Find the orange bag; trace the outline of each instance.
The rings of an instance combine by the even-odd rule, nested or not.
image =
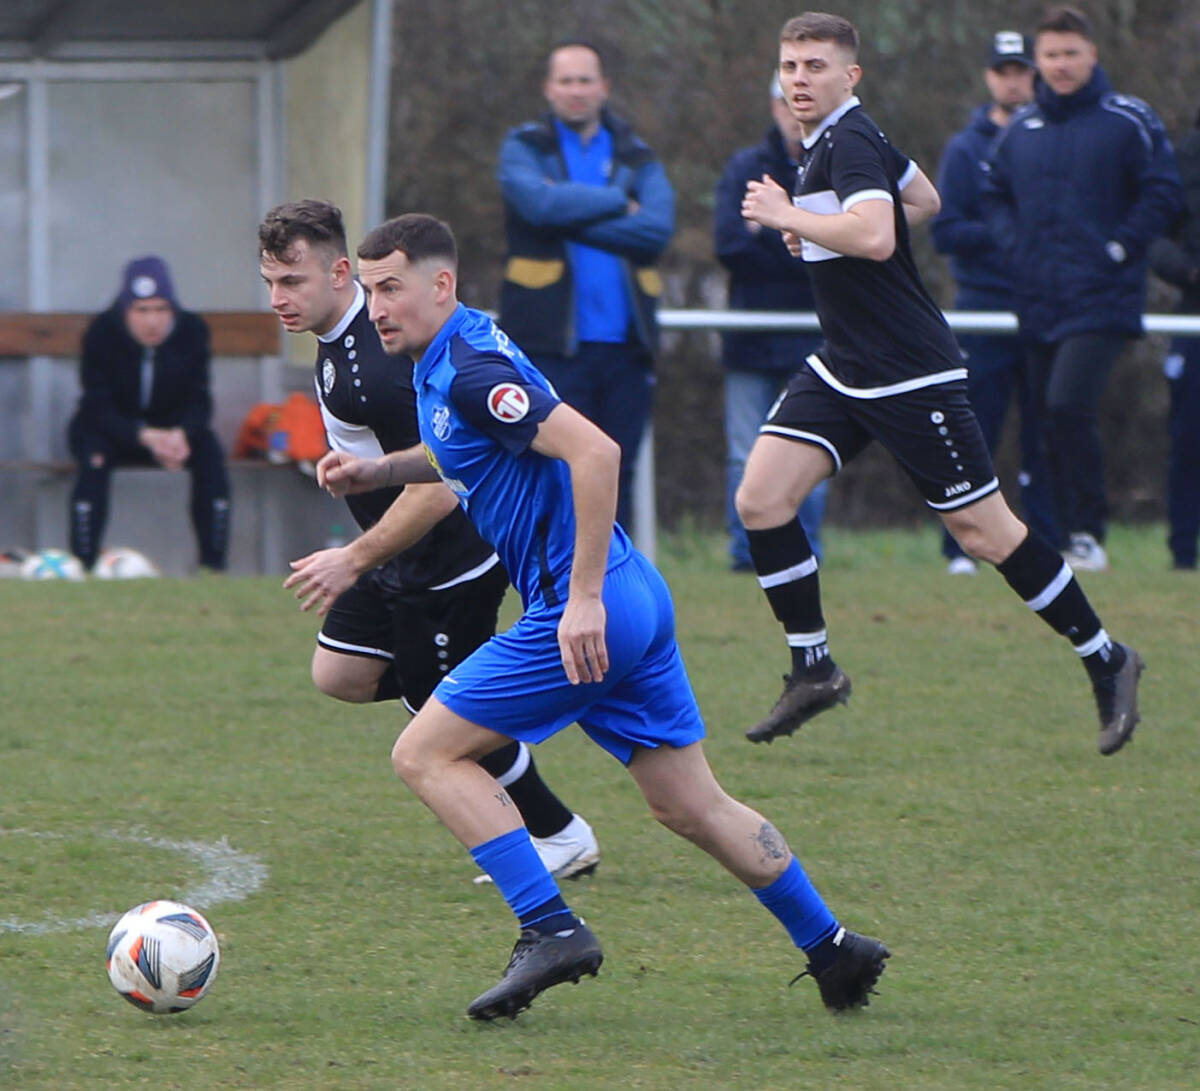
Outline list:
[[[320,410],[314,399],[300,392],[292,392],[282,405],[259,403],[251,408],[239,429],[233,453],[236,458],[265,457],[272,462],[317,462],[328,449]]]

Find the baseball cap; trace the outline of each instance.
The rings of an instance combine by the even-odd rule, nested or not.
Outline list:
[[[1032,58],[1033,48],[1031,38],[1016,31],[1002,30],[993,35],[988,54],[987,67],[995,69],[1007,63],[1017,63],[1031,68],[1036,67]]]

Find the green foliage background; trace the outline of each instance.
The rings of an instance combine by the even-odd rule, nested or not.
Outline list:
[[[503,253],[502,207],[495,179],[495,155],[505,131],[545,109],[540,89],[546,53],[561,39],[584,37],[605,49],[614,86],[613,107],[631,118],[665,163],[678,198],[677,232],[664,261],[668,307],[711,307],[724,305],[724,275],[712,256],[711,222],[713,186],[731,152],[760,138],[768,123],[766,87],[782,22],[804,8],[774,0],[518,0],[501,5],[474,0],[432,6],[420,0],[397,0],[388,211],[430,211],[452,222],[462,245],[462,296],[476,306],[495,307]],[[981,74],[991,33],[1003,28],[1031,29],[1046,4],[989,0],[871,0],[835,10],[854,21],[863,37],[861,97],[890,138],[934,177],[943,146],[984,96]],[[672,526],[689,517],[714,526],[723,518],[722,380],[715,334],[678,334],[668,337],[658,368],[656,440],[660,514]],[[1084,5],[1096,24],[1102,62],[1118,89],[1147,99],[1173,134],[1190,126],[1200,105],[1200,6],[1178,0],[1114,0]],[[1104,412],[1111,494],[1116,514],[1127,519],[1162,518],[1166,397],[1160,367],[1165,345],[1153,338],[1127,353],[1111,380]],[[831,491],[830,518],[847,525],[914,524],[923,518],[923,506],[882,457],[854,465]],[[914,243],[933,295],[948,307],[954,291],[944,263],[921,230]],[[1000,464],[1007,483],[1016,476],[1010,439]],[[1170,291],[1156,284],[1150,308],[1170,309]]]

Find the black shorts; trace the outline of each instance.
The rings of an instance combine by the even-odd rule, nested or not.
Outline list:
[[[883,397],[855,397],[833,389],[805,365],[791,378],[784,393],[772,408],[759,432],[820,446],[832,457],[837,472],[876,439],[895,457],[930,506],[940,512],[964,507],[998,490],[999,485],[988,448],[968,399],[965,379],[942,382]]]
[[[334,602],[317,637],[318,645],[335,653],[373,658],[393,665],[406,702],[414,710],[423,704],[443,676],[495,633],[500,605],[509,583],[504,566],[497,562],[478,577],[444,589],[412,592],[399,589],[388,577],[387,566],[366,573]]]

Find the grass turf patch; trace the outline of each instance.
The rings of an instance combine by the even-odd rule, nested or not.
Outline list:
[[[830,1018],[808,980],[786,987],[804,961],[756,902],[708,859],[654,824],[624,770],[572,728],[536,751],[546,779],[597,829],[603,856],[598,874],[564,891],[606,945],[600,977],[549,992],[515,1022],[475,1026],[463,1010],[502,971],[516,931],[495,889],[473,886],[470,858],[391,774],[387,752],[405,717],[395,704],[352,708],[319,696],[306,677],[314,626],[272,578],[70,584],[1,583],[0,682],[0,906],[0,933],[0,1085],[16,1087],[450,1088],[520,1084],[531,1087],[1173,1087],[1190,1085],[1200,1063],[1199,930],[1196,915],[1199,678],[1193,666],[1200,582],[1166,569],[1160,529],[1114,531],[1112,571],[1083,579],[1108,628],[1146,656],[1141,727],[1126,751],[1101,759],[1087,680],[1069,647],[1030,615],[990,568],[973,577],[947,577],[932,534],[850,533],[828,530],[822,580],[833,653],[855,682],[851,701],[771,746],[750,746],[741,734],[775,699],[788,659],[754,577],[726,572],[719,538],[692,533],[663,540],[659,557],[676,597],[681,645],[709,727],[708,753],[723,784],[778,825],[846,926],[883,937],[895,954],[870,1009]],[[266,882],[246,898],[200,905],[222,938],[222,970],[210,996],[187,1014],[153,1018],[129,1007],[109,988],[102,964],[106,926],[18,932],[16,924],[85,918],[204,886],[205,860],[163,844],[226,844],[268,868]]]

